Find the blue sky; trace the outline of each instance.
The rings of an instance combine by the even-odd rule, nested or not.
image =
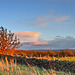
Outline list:
[[[13,32],[22,32],[26,31],[33,32],[38,32],[43,33],[38,37],[41,38],[42,38],[46,40],[50,40],[55,38],[56,36],[67,37],[65,36],[70,36],[75,37],[75,0],[0,0],[0,26],[4,26],[4,28],[8,28],[7,29],[12,31]]]

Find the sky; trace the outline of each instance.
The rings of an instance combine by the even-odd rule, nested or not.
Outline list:
[[[69,38],[70,39],[68,40],[73,39],[71,40],[74,45],[73,41],[75,37],[75,0],[0,0],[0,26],[2,26],[7,29],[12,31],[12,32],[16,33],[16,32],[20,34],[17,34],[18,36],[21,40],[21,42],[28,42],[24,40],[26,39],[29,42],[35,42],[37,43],[33,43],[34,46],[34,44],[45,45],[45,44],[48,45],[49,43],[51,47],[48,48],[55,48],[56,48],[55,46],[51,46],[50,41],[51,43],[54,39],[54,41],[62,39],[61,40],[61,44],[63,39],[64,39],[64,40]],[[29,41],[30,39],[31,38],[32,41]],[[61,47],[60,45],[60,48],[62,48],[65,46]],[[69,48],[74,48],[75,47],[71,47]],[[29,44],[32,45],[33,44],[32,43]],[[33,37],[34,40],[32,40]],[[42,45],[41,48],[43,48]],[[68,49],[69,47],[69,46],[67,47]],[[36,35],[37,32],[37,37]],[[48,47],[46,46],[47,49]],[[22,38],[23,36],[23,40]],[[37,39],[38,37],[38,41]],[[36,48],[35,46],[34,48]],[[22,33],[19,33],[20,32]],[[29,37],[29,40],[28,39]]]

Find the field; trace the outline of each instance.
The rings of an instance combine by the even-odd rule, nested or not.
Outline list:
[[[56,71],[52,69],[46,69],[42,67],[32,66],[31,65],[27,63],[27,65],[22,64],[18,63],[15,59],[14,61],[14,58],[10,59],[10,63],[8,60],[7,56],[5,56],[5,60],[4,61],[2,57],[0,63],[0,75],[74,75],[75,73],[67,72],[60,71]]]
[[[75,53],[69,50],[70,51],[63,50],[65,51],[56,52],[50,51],[46,52],[42,51],[25,51],[21,50],[23,51],[19,50],[9,50],[5,52],[0,52],[1,53],[0,58],[0,75],[75,75]]]

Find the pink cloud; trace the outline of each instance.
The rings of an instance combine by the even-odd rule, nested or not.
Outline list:
[[[33,45],[47,45],[49,43],[47,42],[33,42],[29,44]]]
[[[22,42],[37,42],[38,40],[38,36],[43,33],[37,32],[15,32],[15,36],[16,34],[17,36],[20,40]]]
[[[45,26],[49,23],[41,23],[36,26]]]
[[[54,19],[56,20],[51,20],[54,22],[64,21],[67,20],[67,17],[62,17],[58,18]]]
[[[68,16],[66,16],[56,17],[56,18],[53,16],[54,19],[50,19],[50,17],[46,16],[48,17],[44,17],[42,18],[40,17],[36,18],[36,22],[39,23],[35,26],[42,26],[42,27],[47,25],[49,21],[50,22],[59,22],[63,21],[68,20]]]
[[[43,21],[41,17],[39,17],[35,20],[38,22],[39,22]]]
[[[45,23],[50,22],[58,22],[67,20],[69,18],[66,16],[61,16],[63,17],[58,17],[54,19],[47,19],[37,18],[36,21],[39,22],[47,22]]]

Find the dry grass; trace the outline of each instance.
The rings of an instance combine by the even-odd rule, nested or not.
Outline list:
[[[15,59],[10,59],[10,61],[9,63],[6,56],[5,58],[5,62],[2,58],[2,61],[0,61],[0,67],[1,71],[0,69],[0,75],[73,75],[71,73],[57,72],[52,69],[50,70],[51,69],[46,70],[46,69],[33,66],[31,67],[27,62],[28,66],[24,65],[17,64],[17,60],[16,59],[14,60]],[[14,61],[15,61],[15,62],[14,63]]]
[[[48,57],[50,56],[46,57],[40,57],[42,56],[38,57],[30,57],[26,56],[26,58],[31,58],[40,59],[42,59],[40,60],[45,59],[49,61],[53,60],[57,60],[61,61],[59,60],[66,61],[75,61],[75,57],[72,56],[72,57],[67,56],[69,57],[64,56],[66,57]]]

